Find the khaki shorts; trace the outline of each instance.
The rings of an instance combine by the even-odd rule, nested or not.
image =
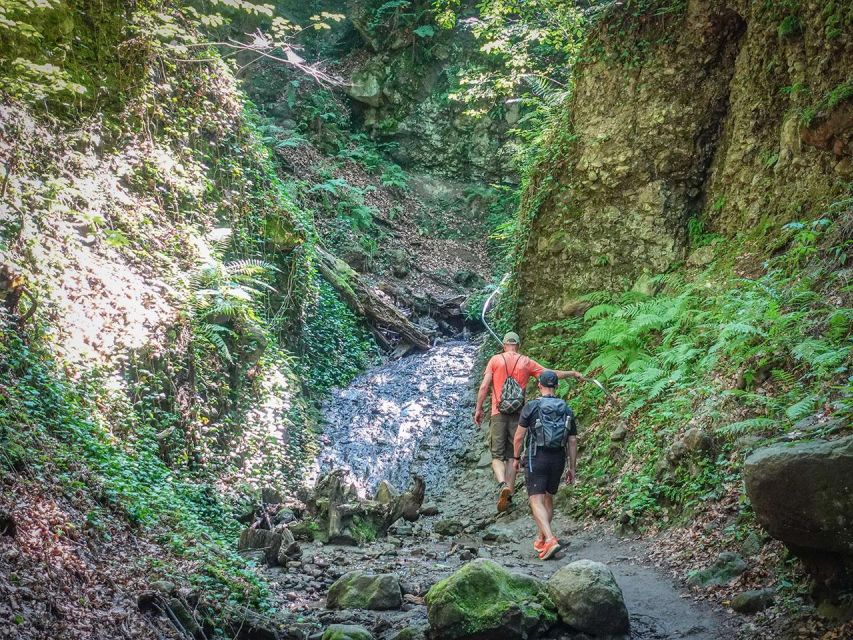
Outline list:
[[[513,457],[514,451],[513,439],[518,425],[520,412],[512,414],[503,414],[499,413],[490,417],[490,449],[492,458],[505,461]]]

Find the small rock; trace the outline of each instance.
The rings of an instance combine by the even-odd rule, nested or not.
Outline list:
[[[445,536],[451,536],[458,535],[464,529],[464,525],[459,521],[451,519],[444,519],[435,523],[432,530],[437,534]]]
[[[774,591],[771,589],[760,589],[743,592],[738,594],[731,600],[731,608],[740,613],[749,614],[756,613],[765,609],[773,603],[774,599]]]
[[[439,514],[439,510],[436,504],[426,504],[421,507],[419,511],[420,515],[425,516],[434,516]]]
[[[332,609],[359,609],[382,610],[399,609],[402,604],[402,592],[398,578],[392,574],[372,574],[361,571],[353,571],[345,574],[334,583],[329,590],[327,597],[327,608]]]
[[[487,527],[483,535],[483,540],[490,541],[494,541],[500,543],[505,543],[514,542],[516,537],[513,531],[507,527],[495,524]]]
[[[158,580],[151,583],[150,587],[154,590],[159,592],[165,595],[171,595],[177,590],[177,586],[173,583],[167,580]]]
[[[732,552],[722,552],[711,566],[705,569],[693,573],[688,579],[688,584],[692,586],[701,586],[722,585],[727,583],[747,570],[748,566],[746,562],[738,555]]]
[[[741,549],[744,554],[748,556],[754,555],[759,553],[762,547],[762,542],[758,535],[753,531],[748,534],[741,544]]]
[[[627,436],[628,431],[624,424],[620,424],[611,432],[610,437],[611,441],[616,442],[620,442],[624,441]]]

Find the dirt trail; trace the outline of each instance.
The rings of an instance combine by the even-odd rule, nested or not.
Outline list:
[[[623,590],[631,621],[633,639],[688,638],[698,640],[736,638],[740,618],[694,599],[646,559],[654,540],[619,538],[602,526],[586,526],[558,514],[554,530],[566,545],[553,560],[541,562],[531,548],[535,530],[521,489],[510,512],[498,515],[495,510],[496,488],[489,469],[480,460],[484,447],[483,433],[470,424],[474,393],[468,377],[459,376],[457,369],[473,362],[474,346],[458,343],[366,372],[350,389],[339,391],[327,406],[329,448],[319,464],[324,468],[341,463],[360,479],[359,487],[371,492],[382,475],[378,470],[389,471],[398,482],[403,472],[416,471],[430,477],[425,504],[436,507],[438,515],[422,517],[415,523],[400,522],[392,528],[388,537],[359,547],[304,544],[302,561],[284,568],[267,569],[277,587],[276,595],[285,609],[308,623],[325,625],[337,622],[365,625],[380,640],[391,640],[404,627],[426,630],[427,618],[423,597],[431,585],[475,557],[486,557],[517,570],[547,579],[561,565],[584,557],[608,564]],[[382,612],[358,610],[329,611],[324,608],[329,585],[341,575],[356,568],[398,575],[406,597],[402,610]],[[388,442],[404,436],[403,460],[390,460]],[[436,371],[450,366],[452,382],[434,383]],[[414,403],[418,406],[410,418],[404,411]],[[579,475],[583,478],[583,459],[579,460]],[[424,429],[412,431],[419,423]]]

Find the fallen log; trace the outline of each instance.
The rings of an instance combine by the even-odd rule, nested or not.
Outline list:
[[[321,274],[340,295],[353,312],[365,318],[378,330],[373,333],[381,333],[380,329],[387,329],[400,335],[402,339],[423,350],[430,349],[430,336],[411,322],[400,309],[382,299],[364,279],[346,263],[319,247],[315,247],[319,259],[317,266]],[[379,342],[387,348],[392,345],[384,338]]]

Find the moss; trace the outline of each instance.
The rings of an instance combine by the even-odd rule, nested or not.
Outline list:
[[[514,608],[520,611],[522,618],[529,621],[551,623],[556,621],[554,606],[543,585],[536,579],[519,574],[510,573],[495,562],[487,560],[476,560],[461,568],[458,572],[434,585],[427,594],[426,598],[431,626],[441,632],[443,637],[451,638],[493,630],[500,627],[505,614]]]
[[[351,533],[354,539],[360,544],[374,541],[378,536],[379,531],[376,523],[358,516],[355,516],[349,527]]]

